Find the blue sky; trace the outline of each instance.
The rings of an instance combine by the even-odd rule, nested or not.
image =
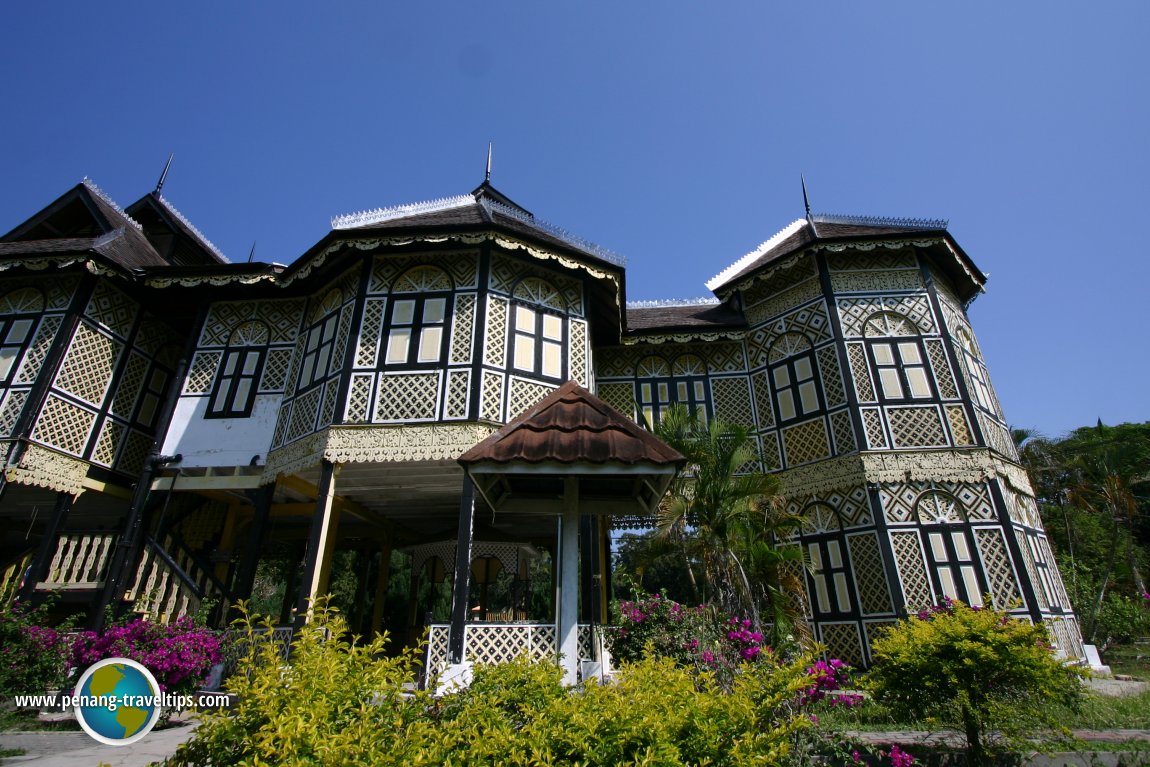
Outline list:
[[[805,174],[816,212],[949,218],[951,233],[992,279],[971,312],[1009,421],[1056,435],[1085,423],[1150,420],[1144,290],[1150,275],[1142,231],[1150,189],[1150,45],[1150,3],[806,3],[731,2],[225,3],[16,3],[4,8],[0,71],[5,107],[0,118],[0,230],[6,231],[87,175],[125,206],[152,188],[170,151],[176,155],[164,194],[231,258],[242,261],[257,241],[257,260],[290,262],[324,234],[333,215],[469,192],[482,178],[487,142],[495,141],[494,184],[536,215],[627,256],[629,299],[705,296],[705,281],[803,213],[799,176]]]

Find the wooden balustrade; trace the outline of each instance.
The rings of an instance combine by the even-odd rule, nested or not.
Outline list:
[[[29,552],[7,564],[0,574],[0,607],[7,607],[12,603],[18,593],[23,581],[23,575],[30,565],[35,552]]]
[[[52,590],[73,590],[98,589],[103,586],[117,537],[111,533],[99,532],[87,533],[75,532],[60,535],[55,553],[49,566],[46,580],[37,583],[37,589]]]
[[[125,595],[125,600],[133,602],[133,610],[138,613],[145,614],[152,620],[165,625],[181,616],[196,613],[206,598],[217,598],[220,594],[211,575],[200,567],[187,552],[174,546],[171,537],[166,537],[161,545],[150,539],[146,542],[141,560],[131,587]]]

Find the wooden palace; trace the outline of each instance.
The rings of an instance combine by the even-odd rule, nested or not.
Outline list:
[[[986,278],[940,222],[806,214],[708,281],[713,299],[628,304],[622,259],[544,222],[485,182],[469,194],[335,218],[330,232],[291,264],[230,263],[157,189],[123,209],[86,179],[0,238],[0,427],[5,461],[0,490],[0,562],[5,600],[54,594],[98,625],[108,607],[168,620],[216,600],[215,621],[226,621],[226,605],[251,595],[260,565],[273,557],[291,564],[276,611],[281,625],[305,620],[309,597],[328,591],[337,555],[356,585],[347,616],[358,633],[389,627],[402,642],[417,642],[429,624],[431,661],[498,660],[526,651],[594,664],[601,656],[593,628],[607,620],[611,528],[642,526],[683,460],[630,420],[682,402],[711,416],[752,426],[764,469],[779,473],[791,508],[807,519],[797,540],[810,563],[806,609],[815,634],[838,657],[866,666],[874,629],[947,596],[978,605],[986,593],[1024,618],[1047,623],[1062,655],[1083,656],[1080,633],[967,313]],[[396,551],[410,567],[410,596],[388,604]]]

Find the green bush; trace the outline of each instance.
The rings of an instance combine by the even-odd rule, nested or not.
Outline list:
[[[70,620],[55,628],[47,627],[50,602],[33,609],[27,604],[16,603],[10,610],[0,613],[0,699],[7,700],[18,694],[38,694],[50,690],[62,689],[68,681],[69,660],[71,644],[65,632],[72,627],[74,620]]]
[[[966,737],[968,765],[989,765],[992,753],[1000,748],[1024,747],[1026,739],[1051,732],[1067,734],[1060,721],[1060,713],[1079,704],[1083,692],[1079,671],[1058,661],[1051,652],[1045,627],[1018,620],[992,609],[971,608],[959,602],[951,602],[889,627],[873,644],[873,666],[864,683],[878,702],[887,706],[896,717],[911,718],[926,717],[928,722],[961,731]]]
[[[478,666],[470,688],[436,699],[424,691],[404,692],[403,684],[416,676],[414,653],[395,658],[384,657],[382,640],[356,645],[348,638],[342,617],[322,605],[316,608],[316,619],[297,635],[290,664],[282,663],[272,643],[245,626],[251,648],[226,688],[240,697],[234,710],[204,714],[193,738],[182,746],[167,765],[273,764],[350,765],[657,765],[771,765],[786,762],[800,733],[812,725],[799,702],[808,683],[804,662],[782,665],[754,664],[736,676],[728,693],[709,676],[675,665],[671,659],[646,659],[623,667],[615,683],[571,689],[561,686],[561,671],[552,663],[521,660],[498,666]]]

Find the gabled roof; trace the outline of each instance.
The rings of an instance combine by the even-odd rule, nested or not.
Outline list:
[[[155,249],[174,265],[209,265],[230,263],[226,256],[162,195],[156,192],[151,192],[127,207],[126,212],[141,223],[143,231]]]
[[[514,463],[571,465],[578,464],[605,464],[679,466],[687,461],[682,455],[574,381],[569,381],[522,415],[464,453],[458,460],[465,468],[484,463],[507,464]]]
[[[765,242],[707,282],[708,289],[718,292],[769,265],[812,245],[823,243],[896,239],[913,239],[917,237],[944,238],[950,243],[952,251],[964,264],[978,288],[985,282],[985,277],[953,241],[947,231],[947,221],[931,220],[814,214],[808,219],[796,219]]]
[[[134,270],[152,266],[164,266],[168,263],[152,246],[137,222],[89,180],[85,179],[46,207],[0,238],[0,243],[22,243],[26,250],[16,249],[21,256],[37,252],[34,241],[42,242],[40,253],[93,250],[124,269]],[[79,240],[87,240],[91,244],[86,248],[74,247]]]
[[[376,209],[332,218],[333,230],[360,230],[367,232],[416,228],[425,230],[438,228],[451,229],[466,227],[495,225],[511,234],[531,239],[620,267],[626,262],[621,256],[552,224],[539,220],[531,212],[516,204],[485,181],[471,193],[429,201]]]
[[[720,332],[744,328],[748,325],[744,316],[727,305],[716,301],[672,301],[629,302],[626,311],[626,328],[628,333],[637,334],[673,332],[678,330],[701,332],[713,331]]]

